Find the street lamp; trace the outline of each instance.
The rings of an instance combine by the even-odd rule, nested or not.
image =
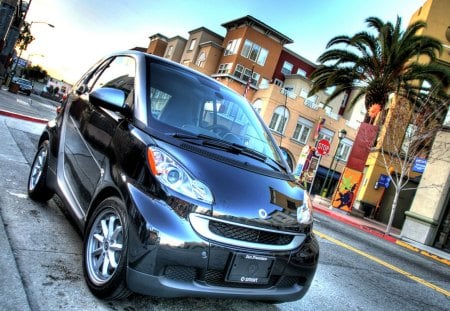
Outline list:
[[[323,184],[320,192],[323,197],[326,197],[328,193],[329,189],[328,189],[331,183],[332,178],[336,169],[339,159],[337,156],[337,153],[342,140],[346,135],[347,133],[345,129],[341,129],[338,133],[338,138],[339,140],[338,147],[337,147],[330,166],[328,170]],[[336,159],[336,164],[333,170],[332,168],[335,161]],[[330,175],[330,180],[328,179],[329,175]],[[330,170],[332,172],[331,175],[330,174]]]
[[[33,23],[35,24],[39,23],[43,24],[47,24],[47,25],[52,28],[56,27],[52,24],[42,21],[34,21],[30,22],[30,30]]]

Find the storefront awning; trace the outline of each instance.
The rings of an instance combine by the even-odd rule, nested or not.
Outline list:
[[[320,166],[319,167],[316,174],[322,177],[323,178],[325,178],[327,174],[328,170],[328,168]],[[330,170],[328,177],[329,179],[332,176],[332,178],[337,180],[339,179],[341,174],[339,172],[335,172],[334,171],[333,176],[331,174],[332,172]]]

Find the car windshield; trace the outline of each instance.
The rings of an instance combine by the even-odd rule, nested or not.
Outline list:
[[[31,81],[19,78],[15,81],[18,83],[25,85],[32,86],[32,85]]]
[[[148,102],[150,103],[149,120],[157,120],[170,128],[171,133],[181,138],[190,139],[198,138],[203,139],[211,138],[209,144],[214,140],[218,140],[222,143],[254,151],[278,163],[283,164],[282,156],[274,144],[269,132],[262,123],[251,106],[244,98],[228,88],[206,78],[170,65],[154,62],[149,62],[149,82]]]

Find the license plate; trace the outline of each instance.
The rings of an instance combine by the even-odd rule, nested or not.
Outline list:
[[[228,270],[226,281],[231,282],[254,284],[267,284],[269,280],[274,263],[274,258],[266,256],[250,254],[236,253],[234,255]]]

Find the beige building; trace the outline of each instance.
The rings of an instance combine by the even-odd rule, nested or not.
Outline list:
[[[433,246],[444,250],[450,253],[450,196],[449,192],[450,184],[450,149],[444,146],[450,146],[450,114],[447,114],[447,118],[443,129],[438,134],[435,139],[430,156],[421,180],[416,194],[409,210],[405,212],[406,219],[401,232],[402,237],[416,241],[420,243]],[[427,21],[427,28],[423,30],[423,34],[437,38],[444,46],[444,50],[440,57],[440,62],[445,65],[450,67],[450,1],[446,0],[428,0],[424,5],[415,12],[411,18],[411,23],[420,20]]]

